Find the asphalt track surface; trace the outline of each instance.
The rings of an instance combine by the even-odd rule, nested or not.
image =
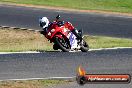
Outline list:
[[[111,74],[109,73],[116,74],[128,74],[132,75],[132,49],[119,49],[117,50],[109,50],[95,51],[91,51],[87,53],[78,52],[74,53],[53,52],[48,52],[37,54],[12,54],[0,55],[0,80],[5,79],[13,79],[32,78],[37,78],[54,77],[67,77],[76,76],[77,68],[81,65],[86,69],[87,73],[103,74]],[[132,86],[131,84],[115,84],[113,85],[111,84],[104,86],[104,84],[98,84],[96,85],[86,85],[88,86],[92,86],[88,88],[131,88]],[[64,86],[67,88],[67,87],[72,88],[78,88],[78,86],[75,82],[70,85]]]
[[[36,78],[55,77],[68,77],[75,76],[76,74],[76,70],[79,65],[81,65],[85,68],[88,73],[98,73],[103,74],[109,73],[121,74],[119,73],[126,74],[131,74],[132,76],[132,49],[120,49],[116,50],[111,50],[93,51],[86,53],[79,52],[75,53],[52,52],[48,52],[37,54],[12,54],[0,55],[0,80],[9,79]],[[130,17],[123,17],[107,15],[103,15],[87,13],[72,13],[59,11],[42,9],[33,8],[19,7],[0,5],[0,25],[14,26],[18,27],[22,27],[36,29],[40,29],[38,26],[38,18],[42,17],[43,16],[47,16],[51,19],[57,15],[58,14],[60,14],[64,20],[72,22],[78,29],[83,28],[85,34],[100,35],[104,35],[118,37],[132,38],[132,18]],[[128,84],[103,84],[91,85],[93,84],[83,86],[83,88],[131,88],[132,84]],[[80,86],[76,85],[75,81],[74,83],[71,83],[71,85],[59,86],[56,88],[80,88]]]
[[[91,13],[87,13],[71,12],[56,10],[39,9],[35,8],[19,7],[14,6],[0,5],[0,25],[11,26],[21,27],[28,28],[37,29],[35,30],[40,30],[38,23],[38,19],[42,17],[42,16],[46,16],[51,20],[52,20],[59,14],[61,15],[63,20],[68,21],[70,21],[75,27],[79,29],[83,29],[83,30],[85,34],[98,35],[104,35],[118,37],[132,38],[132,17],[122,16],[107,15],[103,15]]]

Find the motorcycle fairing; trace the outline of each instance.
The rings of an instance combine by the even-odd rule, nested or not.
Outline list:
[[[71,32],[70,34],[69,32],[69,39],[71,47],[71,49],[78,48],[78,46],[77,42],[78,42],[75,35]]]

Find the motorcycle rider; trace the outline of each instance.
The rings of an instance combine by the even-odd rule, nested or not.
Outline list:
[[[52,22],[49,22],[48,18],[47,17],[43,17],[40,19],[39,20],[39,26],[43,28],[43,31],[40,31],[42,32],[40,33],[45,35],[47,33],[48,29],[50,29],[51,28],[53,23],[59,23],[61,25],[65,24],[64,23],[64,21],[58,21],[58,20],[60,17],[60,16],[59,14],[56,18],[58,19],[56,21]],[[77,41],[78,39],[81,43],[82,39],[82,35],[81,37],[78,33],[78,30],[75,28],[71,28],[73,29],[68,29],[77,37]]]

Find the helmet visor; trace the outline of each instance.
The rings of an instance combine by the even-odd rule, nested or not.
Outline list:
[[[44,26],[46,25],[46,22],[41,22],[41,25]]]

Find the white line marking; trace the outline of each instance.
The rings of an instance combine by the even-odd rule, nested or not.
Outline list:
[[[27,51],[23,52],[0,52],[0,54],[18,54],[21,53],[19,54],[24,53],[39,53],[41,52],[33,51]]]
[[[115,47],[113,48],[105,48],[93,49],[89,49],[89,51],[97,51],[106,50],[110,50],[123,49],[132,49],[132,47]]]
[[[106,50],[110,50],[123,49],[132,49],[132,47],[116,47],[114,48],[105,48],[93,49],[89,49],[89,51],[87,52],[93,51],[97,51]],[[30,53],[28,54],[33,53],[42,53],[44,52],[35,51],[27,51],[23,52],[0,52],[0,54],[17,54],[28,53],[26,54]],[[69,51],[72,52],[82,52],[80,51]],[[55,51],[53,51],[53,52],[57,52]],[[43,51],[45,52],[47,51]],[[49,50],[49,52],[50,52],[50,51]],[[52,52],[52,51],[51,51],[51,52]]]
[[[74,77],[53,77],[41,78],[29,78],[17,79],[6,79],[0,80],[1,81],[20,81],[33,80],[75,80],[76,76],[72,76]]]

